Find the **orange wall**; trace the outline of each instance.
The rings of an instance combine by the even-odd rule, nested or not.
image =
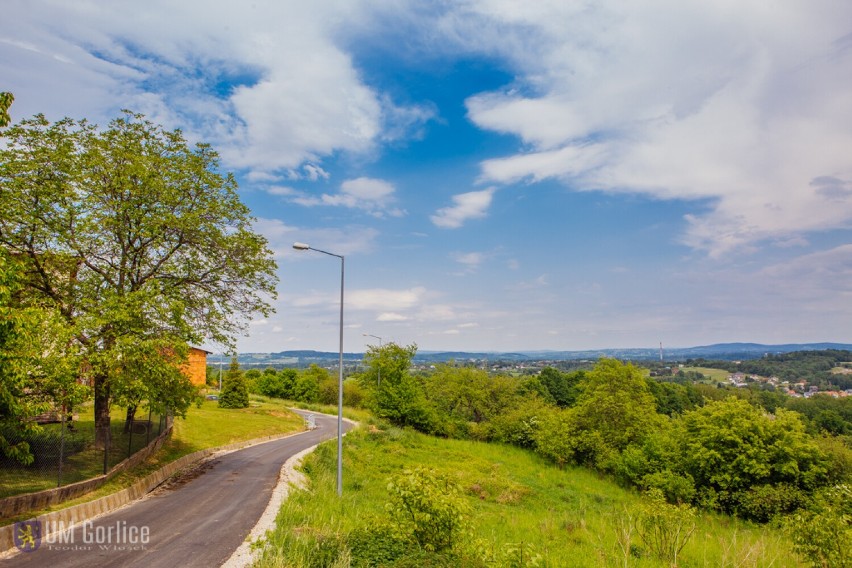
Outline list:
[[[206,382],[207,351],[191,347],[188,356],[188,363],[181,369],[187,377],[188,376],[193,385],[204,386]]]

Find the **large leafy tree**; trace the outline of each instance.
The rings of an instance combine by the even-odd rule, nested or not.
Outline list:
[[[91,371],[99,443],[108,440],[111,402],[131,400],[129,382],[139,379],[139,367],[169,369],[187,344],[210,340],[229,346],[253,313],[268,314],[275,291],[275,265],[265,239],[253,231],[249,210],[239,199],[234,176],[220,174],[218,155],[208,144],[189,145],[180,131],[169,131],[144,119],[142,115],[127,112],[104,129],[68,118],[52,123],[40,114],[5,130],[6,145],[0,152],[0,245],[24,264],[26,294],[21,302],[43,305],[59,313],[69,327]],[[159,398],[158,403],[180,414],[189,406],[185,385],[163,391],[152,372],[140,377]]]
[[[404,347],[392,342],[379,347],[370,346],[364,356],[364,361],[368,368],[360,377],[362,386],[369,389],[372,409],[379,417],[387,419],[398,425],[411,426],[424,431],[430,431],[434,425],[422,383],[410,373],[411,364],[417,349],[415,343]]]
[[[626,448],[629,444],[636,443],[658,428],[663,419],[657,413],[654,399],[641,371],[631,364],[624,364],[615,359],[601,359],[590,372],[586,373],[582,386],[582,393],[577,401],[574,415],[579,429],[597,432],[608,446],[620,451]]]
[[[86,398],[86,389],[76,381],[80,363],[72,332],[56,311],[35,306],[21,306],[17,300],[22,288],[21,262],[0,249],[0,453],[26,464],[33,460],[27,440],[28,434],[39,428],[32,418],[41,413],[58,407],[66,410]]]

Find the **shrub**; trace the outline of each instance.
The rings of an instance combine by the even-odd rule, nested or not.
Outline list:
[[[519,405],[495,416],[489,423],[490,427],[490,439],[496,441],[510,444],[526,448],[536,448],[536,435],[541,425],[541,419],[547,413],[552,411],[550,406],[539,397],[524,399]]]
[[[400,537],[392,526],[378,519],[370,519],[349,534],[347,541],[351,554],[352,568],[370,568],[376,566],[390,565],[398,559],[403,557],[412,545],[407,539]]]
[[[825,568],[849,568],[852,564],[852,556],[848,555],[852,547],[852,487],[845,485],[839,485],[818,494],[810,511],[802,511],[788,518],[785,527],[793,542],[795,550],[815,566]]]
[[[231,367],[228,371],[223,382],[223,386],[219,398],[219,406],[223,408],[246,408],[249,404],[249,395],[245,377],[240,370],[235,358],[232,359]]]
[[[402,474],[395,476],[388,486],[391,498],[386,507],[398,536],[405,538],[410,538],[426,551],[437,552],[452,550],[465,537],[467,505],[460,496],[459,486],[447,476],[419,467],[413,470],[405,470]]]
[[[654,490],[648,492],[649,498],[639,511],[636,517],[636,529],[643,543],[653,555],[676,566],[678,556],[692,535],[695,529],[695,510],[691,507],[684,505],[673,505],[666,503],[661,492]]]
[[[795,511],[806,503],[807,498],[803,491],[788,484],[780,484],[776,485],[764,485],[754,486],[736,495],[736,515],[760,522],[767,522],[780,515]]]
[[[645,475],[642,479],[640,485],[643,489],[650,490],[655,489],[659,491],[669,503],[675,503],[680,504],[687,503],[691,503],[695,497],[696,493],[694,482],[689,474],[681,475],[668,470],[665,470]]]

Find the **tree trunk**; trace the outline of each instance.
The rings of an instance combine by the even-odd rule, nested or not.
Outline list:
[[[132,429],[133,422],[135,418],[135,414],[137,410],[137,405],[127,406],[125,425],[124,426],[124,433],[130,433]]]
[[[109,447],[110,439],[110,391],[107,377],[103,375],[96,375],[94,378],[94,404],[95,426],[95,441],[96,447],[101,448]]]

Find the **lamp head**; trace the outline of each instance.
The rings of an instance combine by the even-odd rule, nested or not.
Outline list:
[[[299,250],[309,250],[310,246],[307,244],[299,242],[296,242],[292,245],[294,249]]]

